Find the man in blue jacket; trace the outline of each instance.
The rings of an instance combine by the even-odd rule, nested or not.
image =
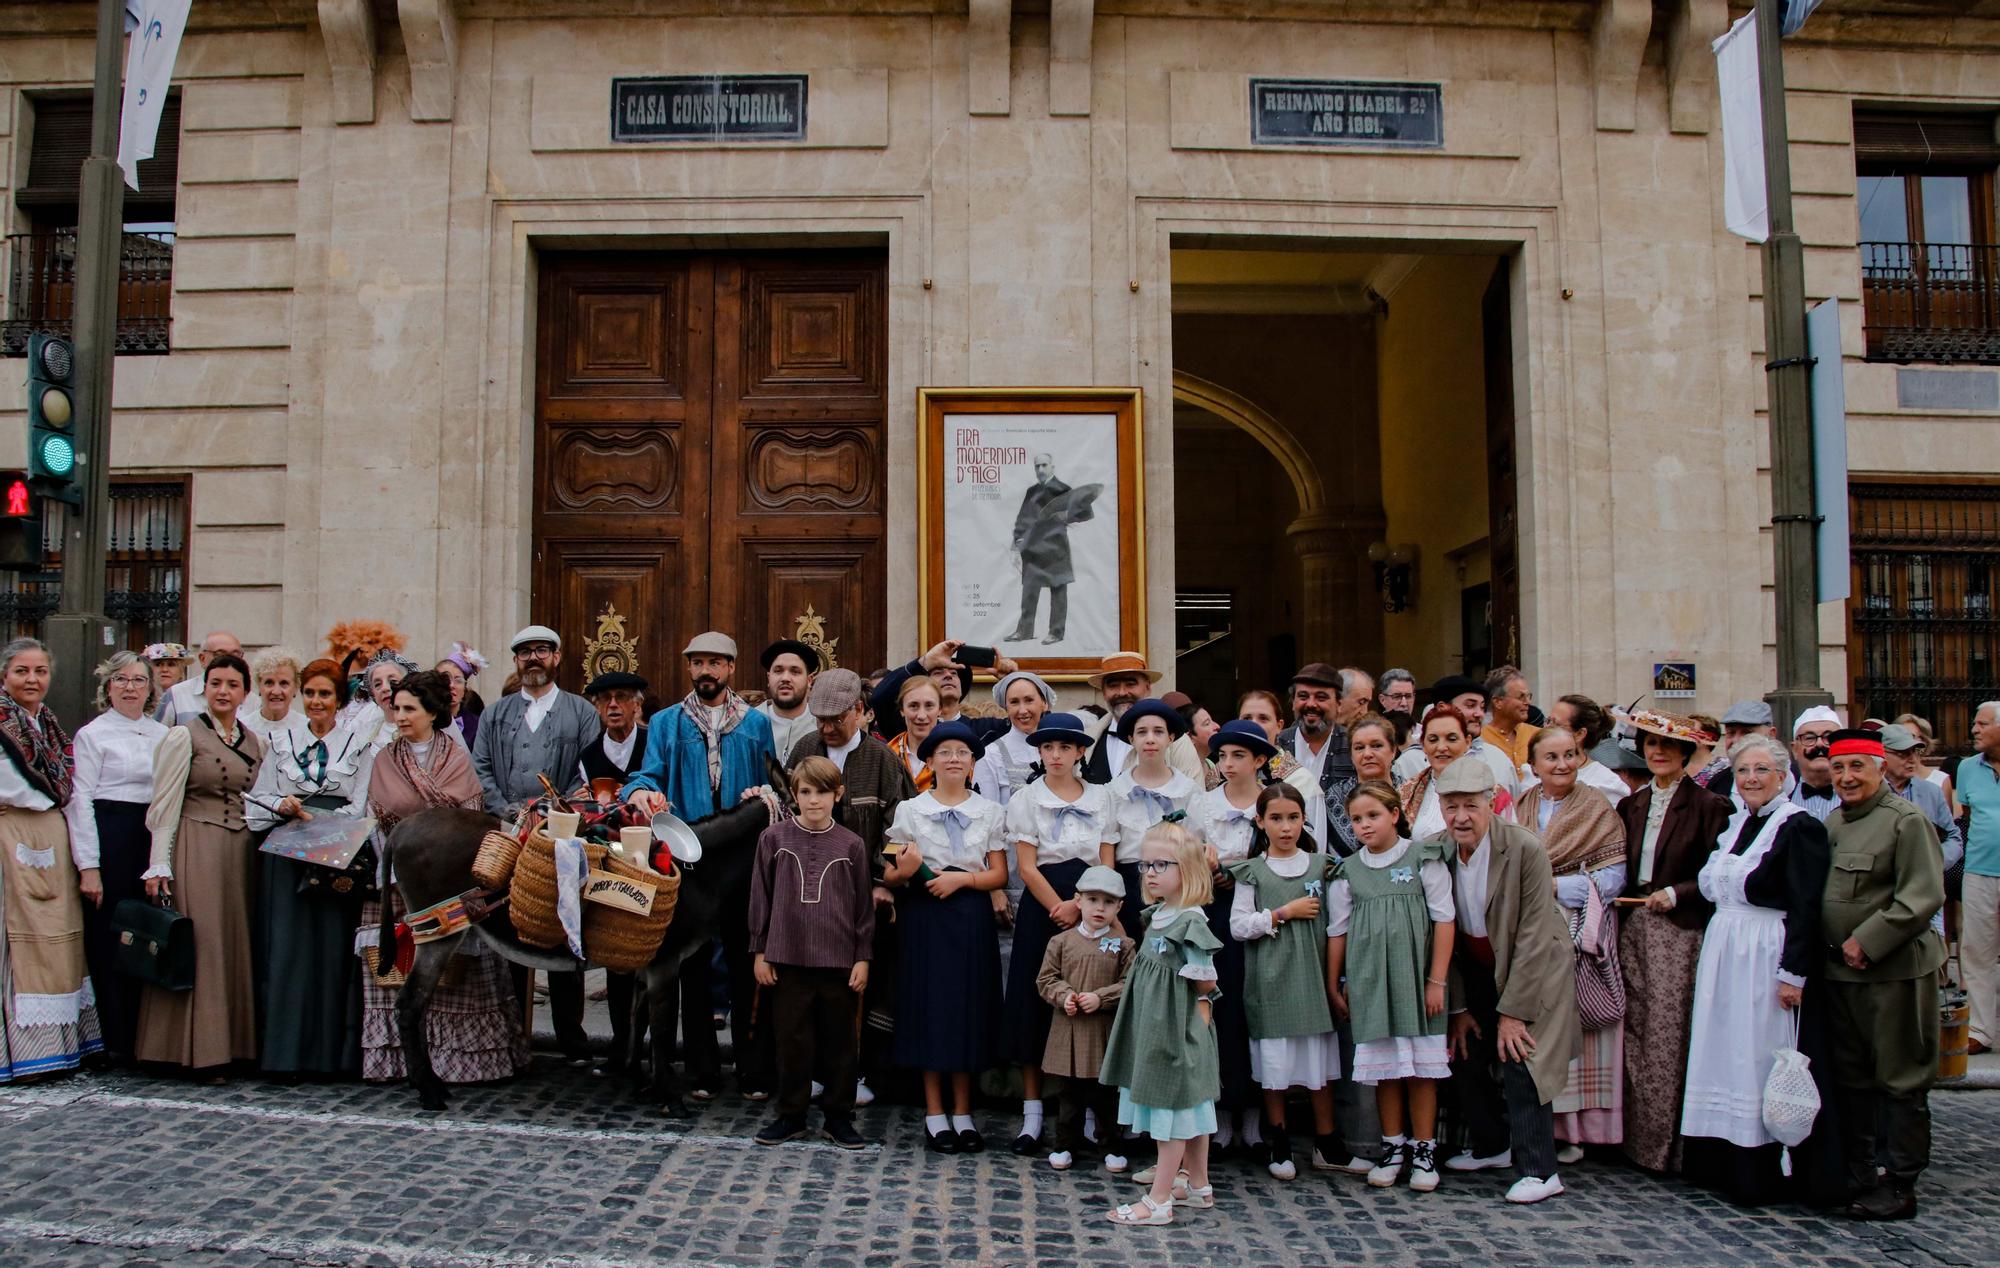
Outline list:
[[[649,723],[644,761],[622,790],[621,797],[650,815],[666,808],[690,823],[736,805],[747,791],[767,783],[768,763],[776,756],[769,719],[731,689],[738,649],[730,636],[712,631],[697,635],[683,650],[693,688],[683,700],[655,714]],[[767,1100],[772,1077],[771,1048],[762,1035],[753,1048],[750,1027],[754,991],[753,959],[747,951],[748,874],[739,891],[723,894],[720,936],[730,984],[732,1037],[740,1089],[752,1100]],[[699,954],[688,961],[680,974],[684,1072],[696,1101],[710,1100],[720,1083],[721,1059],[709,1013],[711,993],[709,960]]]

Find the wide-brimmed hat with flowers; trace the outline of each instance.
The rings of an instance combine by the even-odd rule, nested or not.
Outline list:
[[[1634,708],[1629,711],[1613,708],[1610,712],[1615,720],[1632,728],[1682,742],[1697,745],[1714,743],[1717,737],[1690,717],[1651,709]]]

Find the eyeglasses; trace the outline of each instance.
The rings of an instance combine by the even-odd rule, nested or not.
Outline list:
[[[1158,874],[1170,868],[1178,868],[1178,861],[1171,859],[1162,859],[1146,860],[1142,859],[1135,864],[1140,874],[1149,875]]]
[[[1829,732],[1799,732],[1794,734],[1794,742],[1804,744],[1823,744],[1829,742],[1833,733]]]
[[[1741,767],[1737,772],[1738,777],[1747,776],[1770,777],[1781,774],[1780,769],[1765,765]]]
[[[518,658],[529,659],[542,659],[550,657],[556,654],[556,649],[547,645],[532,645],[516,649],[515,654]]]

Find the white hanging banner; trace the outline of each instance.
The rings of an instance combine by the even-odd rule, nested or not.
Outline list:
[[[138,162],[153,157],[159,124],[168,96],[174,66],[193,0],[126,0],[127,22],[136,14],[139,22],[130,35],[124,80],[118,159],[128,187],[138,190]]]
[[[1768,199],[1765,176],[1755,10],[1738,20],[1712,45],[1717,61],[1723,135],[1725,222],[1730,231],[1759,244],[1768,239]]]

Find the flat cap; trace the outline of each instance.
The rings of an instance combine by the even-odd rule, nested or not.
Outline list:
[[[1725,726],[1745,726],[1752,727],[1772,725],[1774,720],[1772,709],[1768,703],[1760,700],[1743,700],[1732,704],[1719,721]]]
[[[837,668],[819,674],[814,681],[808,697],[808,710],[814,717],[830,718],[842,716],[860,702],[863,694],[863,684],[860,676],[851,669]]]
[[[1453,761],[1436,777],[1435,788],[1440,796],[1455,794],[1490,794],[1496,789],[1496,779],[1490,766],[1482,759],[1468,754]]]
[[[510,651],[515,651],[524,645],[536,642],[548,642],[560,650],[562,643],[561,637],[555,630],[543,625],[529,625],[518,631],[509,644]]]
[[[691,656],[699,654],[724,656],[733,661],[738,657],[737,645],[731,637],[718,631],[708,631],[694,636],[683,650],[682,656]]]
[[[1323,662],[1312,662],[1303,666],[1294,673],[1289,681],[1293,684],[1305,684],[1323,686],[1338,689],[1341,685],[1341,677],[1337,669]]]
[[[1100,864],[1088,867],[1080,877],[1075,887],[1077,893],[1085,892],[1102,894],[1123,900],[1126,895],[1126,885],[1124,879],[1115,869]]]
[[[1899,753],[1923,747],[1926,741],[1912,728],[1899,724],[1891,723],[1883,726],[1877,733],[1885,750]]]
[[[624,689],[644,693],[649,689],[649,682],[639,674],[623,671],[612,671],[598,674],[586,686],[583,694],[588,698],[610,691]]]

